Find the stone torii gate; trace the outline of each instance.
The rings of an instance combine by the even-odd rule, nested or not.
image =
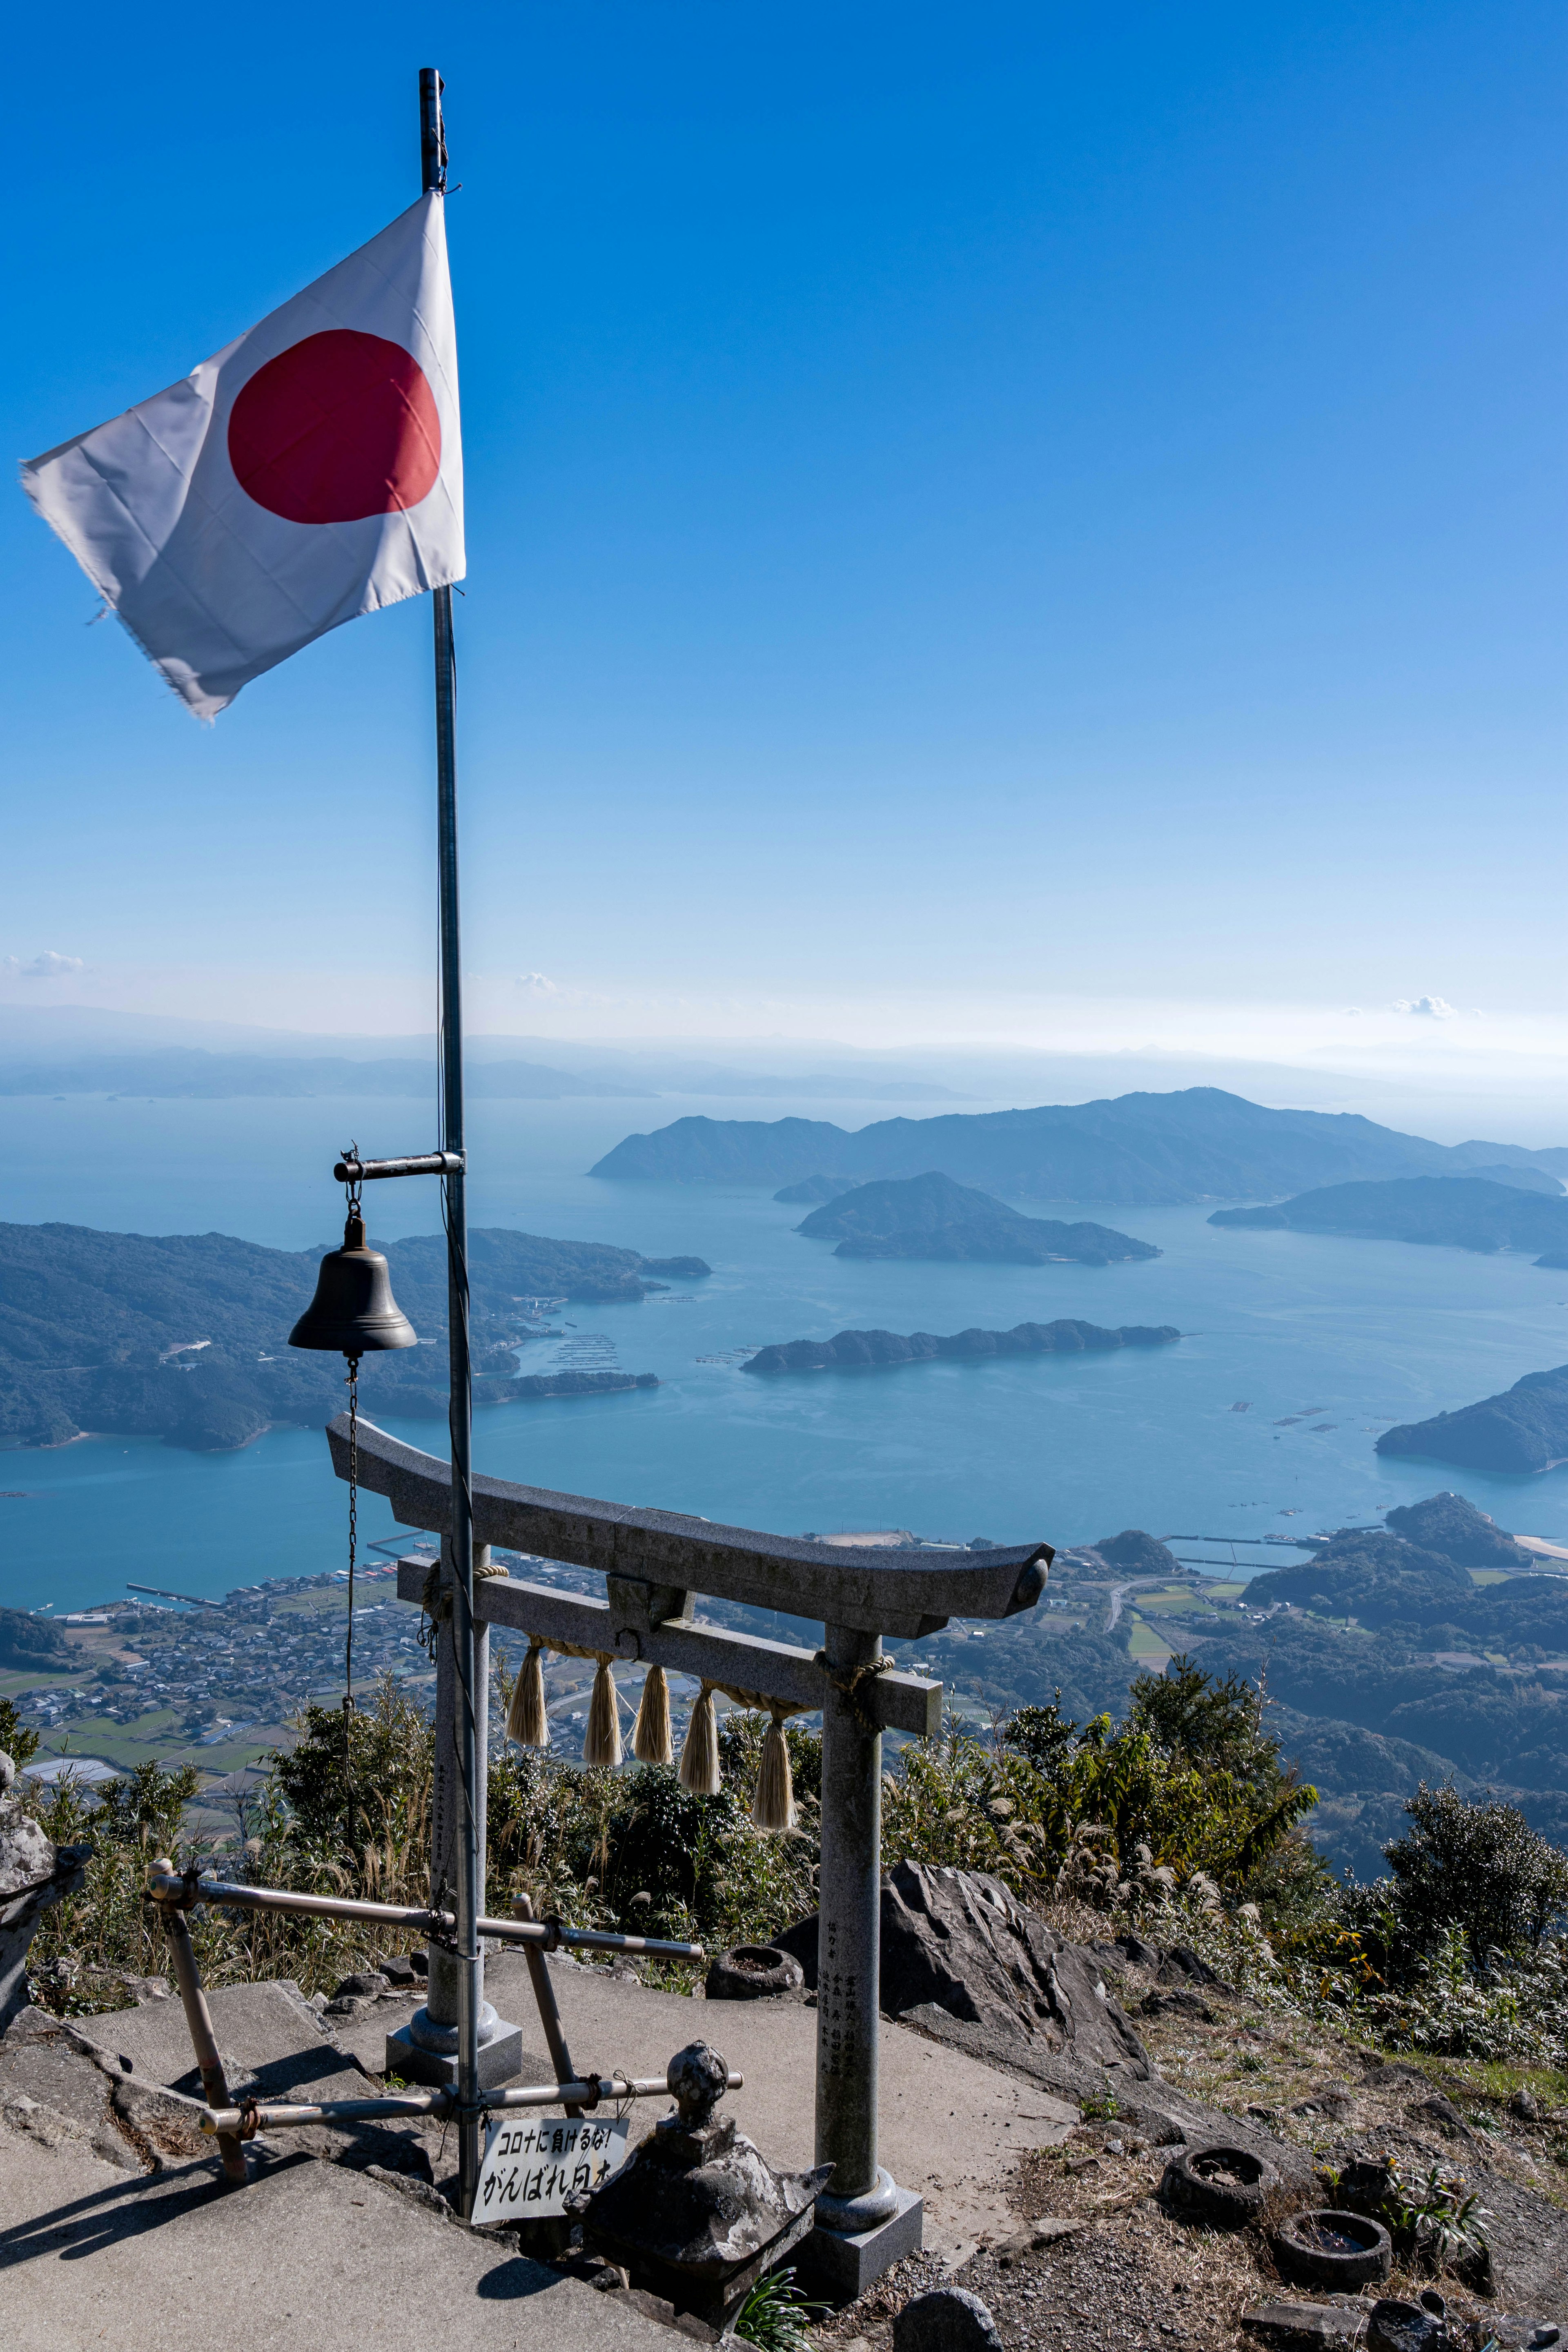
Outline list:
[[[940,1729],[942,1685],[882,1664],[882,1636],[926,1637],[957,1616],[1000,1620],[1035,1606],[1054,1554],[1046,1544],[959,1554],[848,1548],[789,1538],[477,1476],[472,1483],[477,1569],[492,1544],[602,1572],[606,1598],[579,1597],[490,1571],[475,1578],[476,1688],[486,1689],[490,1624],[721,1685],[736,1685],[794,1711],[821,1711],[823,1725],[816,2162],[836,2166],[830,2192],[818,2198],[811,2266],[838,2294],[851,2296],[921,2244],[923,2205],[878,2165],[881,1732],[890,1728],[921,1737]],[[400,1524],[450,1538],[450,1466],[362,1422],[358,1433],[358,1482],[386,1497]],[[821,1653],[695,1623],[693,1603],[702,1594],[822,1622],[826,1634]],[[456,1823],[455,1675],[446,1643],[439,1650],[433,1882],[439,1874]],[[434,1949],[427,2001],[415,2040],[424,2047],[398,2059],[402,2071],[446,2082],[457,2038],[457,1983],[446,1984]],[[498,2025],[487,2005],[481,2012],[481,2080],[490,2087],[515,2071],[514,2030]],[[417,1604],[427,1597],[428,1561],[399,1561],[398,1598]],[[349,1423],[341,1415],[327,1431],[337,1475],[349,1477]],[[479,1707],[481,1789],[488,1706]]]

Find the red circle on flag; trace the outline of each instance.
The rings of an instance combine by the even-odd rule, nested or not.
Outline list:
[[[310,335],[267,362],[242,387],[230,414],[227,440],[231,466],[243,490],[262,508],[290,521],[317,525],[344,522],[412,508],[426,498],[439,477],[441,426],[430,384],[412,352],[393,341],[355,330],[335,329]]]

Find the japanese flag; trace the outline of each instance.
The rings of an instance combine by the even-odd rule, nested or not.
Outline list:
[[[429,193],[368,244],[166,391],[22,467],[23,488],[153,662],[199,718],[212,719],[252,679],[342,622],[462,578],[465,570],[460,435],[455,338],[441,196]]]

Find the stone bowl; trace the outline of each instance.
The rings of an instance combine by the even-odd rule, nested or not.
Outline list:
[[[1184,2148],[1166,2166],[1161,2190],[1166,2204],[1182,2218],[1220,2228],[1240,2229],[1257,2219],[1279,2179],[1275,2168],[1250,2150],[1221,2144],[1201,2148]]]
[[[1289,2217],[1272,2233],[1272,2248],[1282,2275],[1293,2284],[1350,2292],[1387,2279],[1392,2264],[1393,2245],[1388,2231],[1378,2222],[1362,2214],[1336,2209],[1310,2209]]]
[[[805,1984],[803,1966],[795,1957],[778,1948],[744,1943],[716,1957],[710,1965],[705,1982],[705,1997],[710,2000],[748,2000],[770,1997],[801,1990]]]

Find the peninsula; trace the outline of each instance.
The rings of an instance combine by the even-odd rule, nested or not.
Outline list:
[[[1097,1223],[1060,1222],[1026,1217],[983,1192],[934,1171],[911,1179],[878,1181],[846,1192],[814,1211],[795,1229],[805,1237],[837,1241],[836,1256],[851,1258],[951,1260],[1040,1265],[1063,1261],[1100,1265],[1159,1256],[1158,1248]]]
[[[160,1236],[111,1234],[78,1226],[0,1224],[0,1436],[29,1445],[62,1444],[86,1431],[148,1436],[204,1452],[240,1447],[274,1423],[322,1423],[342,1405],[342,1361],[289,1349],[287,1334],[312,1295],[321,1252],[275,1251],[224,1234]],[[651,1261],[632,1251],[489,1227],[470,1234],[475,1370],[479,1403],[599,1393],[652,1384],[652,1378],[605,1368],[520,1374],[516,1350],[541,1333],[540,1312],[554,1304],[636,1301],[668,1286],[656,1276],[695,1279],[710,1271],[700,1258]],[[433,1235],[387,1244],[394,1290],[422,1339],[418,1348],[364,1359],[360,1389],[366,1412],[443,1418],[447,1409],[445,1350],[447,1282],[445,1242]]]
[[[1270,1108],[1215,1088],[1195,1087],[1164,1094],[1141,1093],[1083,1104],[877,1121],[857,1131],[799,1118],[761,1122],[685,1117],[653,1133],[627,1136],[590,1171],[602,1179],[784,1186],[840,1181],[842,1189],[882,1178],[908,1178],[935,1169],[958,1181],[1016,1199],[1088,1201],[1144,1205],[1264,1198],[1349,1181],[1517,1168],[1568,1176],[1568,1149],[1537,1150],[1484,1140],[1447,1147],[1385,1129],[1358,1115]]]
[[[1093,1351],[1172,1343],[1183,1336],[1173,1326],[1107,1328],[1070,1318],[1046,1324],[1025,1322],[1006,1331],[972,1328],[946,1337],[922,1332],[902,1335],[879,1329],[843,1331],[827,1341],[801,1340],[765,1347],[741,1367],[745,1372],[768,1373],[838,1369],[884,1368],[940,1359],[974,1361],[1006,1356]]]
[[[1346,1183],[1310,1192],[1278,1205],[1220,1210],[1207,1219],[1211,1226],[1253,1230],[1276,1230],[1448,1245],[1489,1253],[1505,1249],[1562,1253],[1568,1249],[1568,1195],[1548,1196],[1488,1177],[1419,1177]]]
[[[1568,1365],[1526,1375],[1509,1391],[1420,1423],[1392,1427],[1377,1438],[1379,1454],[1436,1458],[1479,1470],[1542,1473],[1568,1460]]]

